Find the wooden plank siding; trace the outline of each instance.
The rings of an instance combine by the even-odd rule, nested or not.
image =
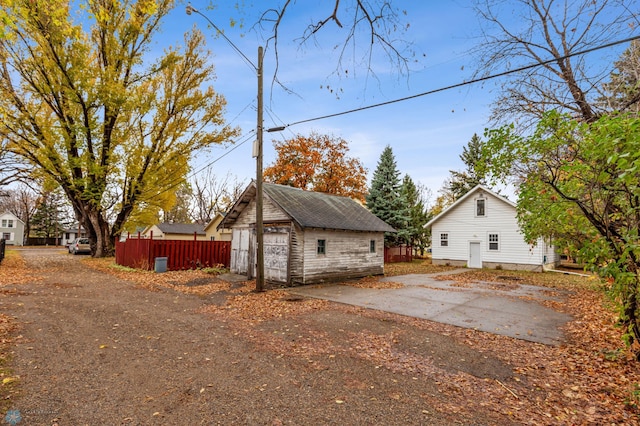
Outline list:
[[[384,273],[384,237],[382,233],[317,230],[313,229],[305,231],[305,236],[303,253],[304,259],[304,274],[301,283],[305,284],[325,282],[371,275],[380,275]],[[317,242],[320,238],[326,241],[326,253],[322,255],[317,254]],[[370,240],[375,240],[376,252],[370,253]]]
[[[230,267],[231,243],[227,241],[194,241],[172,240],[159,240],[130,238],[124,241],[116,241],[116,264],[138,269],[153,270],[155,265],[155,259],[161,257],[167,257],[167,270],[177,270],[194,269],[202,267],[214,267],[220,265]]]

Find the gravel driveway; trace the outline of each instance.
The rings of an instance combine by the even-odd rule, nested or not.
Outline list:
[[[68,255],[64,250],[22,250],[28,265],[42,275],[42,280],[5,289],[0,295],[0,310],[15,317],[21,325],[12,358],[14,374],[19,377],[19,395],[13,398],[13,408],[21,413],[20,425],[176,425],[247,424],[251,425],[390,424],[498,424],[502,417],[491,411],[448,409],[447,381],[457,376],[478,384],[510,380],[512,368],[489,353],[483,353],[450,337],[399,322],[390,314],[365,314],[363,310],[330,303],[328,310],[293,318],[284,318],[258,324],[251,329],[234,327],[232,321],[198,312],[212,300],[169,290],[149,291],[84,266],[79,256]],[[364,356],[368,345],[385,336],[391,336],[397,365],[412,364],[412,369],[384,368],[375,358]],[[276,339],[309,347],[304,356],[280,352]]]

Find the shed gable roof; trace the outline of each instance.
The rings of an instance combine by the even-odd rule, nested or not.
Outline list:
[[[315,228],[356,231],[371,232],[396,232],[393,228],[352,199],[346,197],[310,191],[283,185],[264,183],[263,188],[264,194],[302,228]],[[241,212],[255,196],[256,191],[254,182],[252,182],[232,208],[219,226],[228,226],[232,225]]]
[[[516,204],[512,202],[506,198],[498,194],[493,191],[482,185],[478,185],[470,190],[450,206],[444,210],[425,225],[425,228],[429,228],[436,222],[440,220],[463,203],[468,199],[481,192],[506,204],[510,206],[514,209],[514,218],[515,214]]]

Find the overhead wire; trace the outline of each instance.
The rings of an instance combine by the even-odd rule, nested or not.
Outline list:
[[[608,43],[591,48],[572,53],[544,61],[531,64],[521,67],[486,76],[473,79],[412,95],[374,104],[339,112],[297,121],[283,125],[271,131],[280,131],[292,126],[304,123],[336,117],[392,104],[401,102],[469,85],[505,76],[566,59],[576,56],[582,55],[620,44],[640,39],[640,35]]]

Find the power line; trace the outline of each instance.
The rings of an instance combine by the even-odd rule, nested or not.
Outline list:
[[[366,106],[340,112],[297,121],[277,127],[265,130],[272,131],[281,131],[288,127],[300,124],[349,114],[405,101],[428,95],[485,81],[530,69],[566,59],[575,56],[583,55],[595,51],[635,40],[640,39],[640,35],[605,44],[544,61],[491,75],[470,80],[409,96]]]

